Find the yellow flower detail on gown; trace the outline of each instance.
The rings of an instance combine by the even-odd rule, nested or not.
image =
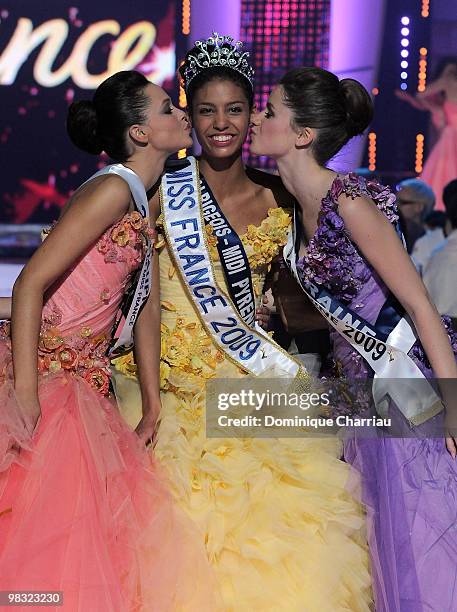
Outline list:
[[[161,379],[162,409],[154,452],[168,472],[175,499],[193,520],[205,543],[209,559],[214,566],[227,612],[366,612],[370,609],[371,595],[363,511],[347,491],[348,466],[340,460],[341,444],[336,438],[228,439],[205,438],[205,381],[210,378],[235,378],[244,376],[243,372],[221,353],[203,328],[178,274],[168,275],[172,262],[166,244],[160,251],[161,300],[173,304],[176,310],[162,309]],[[280,208],[272,209],[259,227],[249,226],[247,233],[241,237],[250,262],[256,295],[260,295],[267,270],[287,237],[291,217]],[[116,383],[124,417],[134,426],[139,421],[141,409],[137,383],[117,374]],[[226,285],[215,247],[210,243],[217,281],[224,290]],[[132,377],[133,359],[121,358],[116,361],[116,368]]]

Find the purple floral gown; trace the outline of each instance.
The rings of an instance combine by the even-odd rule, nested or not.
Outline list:
[[[397,430],[408,432],[404,437],[388,437],[378,430],[371,437],[349,436],[345,443],[345,458],[361,476],[363,501],[366,506],[374,588],[377,612],[457,612],[457,464],[447,452],[443,437],[427,437],[427,432],[436,431],[443,417],[439,414],[415,429],[411,427],[393,402],[389,411]],[[338,209],[338,199],[341,194],[352,197],[365,196],[371,199],[393,225],[397,222],[395,195],[387,188],[353,174],[337,176],[322,203],[316,232],[308,244],[307,252],[298,267],[304,279],[324,288],[342,303],[372,324],[376,323],[391,293],[351,240]],[[331,331],[333,367],[338,374],[351,379],[373,377],[372,369],[340,334]],[[434,376],[418,341],[408,353],[428,378]],[[443,319],[456,354],[457,342],[447,319]]]

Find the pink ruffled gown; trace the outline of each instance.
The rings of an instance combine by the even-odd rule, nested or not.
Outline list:
[[[457,179],[457,102],[445,101],[443,107],[446,121],[446,125],[442,131],[439,139],[431,151],[425,163],[421,179],[429,185],[434,191],[436,198],[436,203],[435,208],[439,210],[444,210],[444,204],[442,198],[443,188],[452,180]]]
[[[137,436],[123,421],[109,395],[109,361],[105,355],[114,318],[127,284],[143,259],[147,224],[137,212],[126,215],[100,238],[65,276],[51,288],[45,300],[39,346],[39,393],[42,417],[32,439],[24,435],[13,390],[11,350],[7,324],[1,325],[0,352],[0,591],[64,591],[64,607],[33,607],[42,610],[62,610],[70,612],[93,612],[205,610],[211,611],[219,609],[211,572],[203,546],[194,526],[174,507],[159,466],[143,448]]]

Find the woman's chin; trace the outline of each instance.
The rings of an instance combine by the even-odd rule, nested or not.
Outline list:
[[[266,154],[265,153],[262,149],[261,143],[258,142],[258,137],[252,134],[249,148],[249,152],[254,155],[260,156],[264,156]]]

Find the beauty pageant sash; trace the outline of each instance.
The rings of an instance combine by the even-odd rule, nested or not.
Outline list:
[[[150,294],[152,278],[152,244],[148,237],[147,249],[143,264],[136,281],[125,295],[113,327],[112,340],[109,350],[109,356],[113,357],[131,349],[133,345],[133,331],[136,320],[141,309]],[[145,218],[149,218],[149,207],[145,188],[141,180],[135,172],[121,164],[114,164],[105,167],[96,173],[90,178],[85,183],[99,176],[107,174],[115,174],[121,177],[128,183],[136,209]]]
[[[239,236],[233,229],[226,218],[205,179],[200,174],[200,184],[202,209],[205,222],[213,228],[213,233],[217,239],[217,249],[231,299],[245,323],[251,327],[255,325],[255,299],[249,261],[242,242]]]
[[[374,377],[372,391],[376,408],[379,414],[384,417],[388,416],[389,398],[393,400],[406,419],[413,425],[419,425],[440,412],[444,408],[441,400],[429,382],[408,354],[417,338],[409,322],[403,316],[387,336],[359,315],[344,305],[323,288],[311,283],[304,282],[297,270],[297,265],[300,241],[296,228],[298,223],[294,213],[294,223],[283,252],[283,256],[289,268],[312,303],[340,335],[361,355],[374,371]]]
[[[280,347],[276,345],[256,323],[253,327],[248,326],[238,312],[230,298],[217,284],[207,241],[200,188],[200,181],[197,162],[194,157],[188,157],[186,167],[168,171],[163,175],[160,191],[160,198],[164,221],[164,231],[176,267],[204,327],[215,343],[228,359],[245,371],[255,376],[272,375],[274,371],[290,377],[308,378],[304,368]]]

